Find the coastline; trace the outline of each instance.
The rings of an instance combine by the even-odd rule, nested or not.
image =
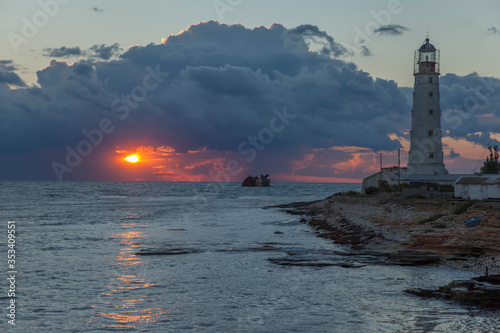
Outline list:
[[[302,215],[301,222],[306,223],[318,231],[318,237],[329,239],[335,243],[347,246],[352,250],[361,254],[375,254],[392,258],[395,264],[413,265],[430,264],[484,274],[487,267],[490,274],[500,274],[500,202],[467,202],[456,200],[403,199],[397,195],[389,193],[368,196],[350,191],[350,193],[339,193],[318,201],[275,206],[293,215]],[[462,221],[478,216],[484,216],[482,223],[478,226],[468,229]]]

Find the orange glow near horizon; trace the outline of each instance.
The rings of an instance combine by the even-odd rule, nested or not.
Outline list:
[[[136,154],[132,154],[134,155],[127,156],[124,160],[131,163],[135,163],[139,162],[139,156]]]
[[[236,152],[214,150],[204,147],[183,151],[176,151],[174,147],[166,146],[115,146],[114,152],[116,156],[113,165],[117,173],[126,180],[147,181],[194,182],[233,181],[242,181],[245,175],[252,172],[252,168],[243,157]],[[354,146],[333,146],[328,148],[301,149],[301,154],[296,154],[293,159],[285,161],[290,167],[287,172],[268,170],[272,180],[276,182],[347,183],[358,183],[365,177],[380,170],[379,152],[375,152],[370,148]],[[464,172],[464,170],[473,169],[485,148],[464,139],[458,140],[445,136],[443,140],[443,150],[445,154],[445,162],[451,172]],[[402,146],[401,155],[401,166],[406,165],[410,142],[406,137],[392,134],[389,137],[400,142]],[[383,167],[398,165],[398,152],[394,151],[383,151]],[[460,155],[449,157],[451,150]],[[274,160],[270,158],[269,163]]]

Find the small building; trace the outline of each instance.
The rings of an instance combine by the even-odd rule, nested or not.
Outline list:
[[[468,175],[460,178],[455,182],[454,196],[458,198],[473,200],[500,199],[500,175]]]

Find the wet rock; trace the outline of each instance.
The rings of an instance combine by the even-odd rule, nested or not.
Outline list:
[[[425,251],[409,250],[402,250],[400,251],[392,252],[387,254],[388,262],[392,264],[403,266],[415,266],[436,264],[441,261],[441,256],[434,253]]]
[[[364,267],[365,265],[353,262],[341,261],[330,260],[309,258],[296,258],[298,259],[292,258],[269,258],[268,260],[273,263],[278,265],[285,266],[311,267],[325,267],[336,266],[344,268],[357,268]]]
[[[500,275],[492,275],[487,277],[485,276],[478,277],[468,280],[458,281],[454,281],[436,290],[422,289],[410,289],[404,291],[406,292],[420,297],[429,298],[437,298],[455,301],[455,302],[466,305],[473,305],[488,308],[500,309]],[[486,281],[491,281],[491,283]]]
[[[252,251],[257,252],[270,251],[279,252],[283,249],[274,246],[268,245],[263,245],[265,246],[255,248],[251,248],[248,250]]]
[[[134,254],[139,255],[177,255],[195,253],[199,253],[203,251],[193,249],[171,248],[164,248],[160,249],[142,249]]]

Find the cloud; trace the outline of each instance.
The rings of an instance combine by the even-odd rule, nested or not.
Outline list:
[[[488,28],[482,33],[484,37],[485,36],[500,35],[500,29],[497,28],[493,26],[493,27]]]
[[[17,69],[12,60],[0,60],[0,89],[10,89],[10,85],[21,87],[25,87],[26,85],[24,81],[19,77],[19,75],[14,72]]]
[[[293,29],[289,30],[290,35],[296,34],[301,36],[310,46],[314,46],[318,47],[321,53],[328,56],[334,56],[336,57],[344,55],[350,55],[350,51],[349,51],[342,45],[334,41],[335,40],[324,31],[320,31],[318,27],[313,25],[301,25]]]
[[[406,27],[399,25],[389,24],[391,25],[382,25],[378,28],[373,31],[374,33],[378,33],[380,35],[390,35],[394,36],[401,35],[405,32],[410,30]]]
[[[482,77],[475,73],[464,76],[460,76],[453,74],[447,74],[440,79],[440,88],[443,130],[448,131],[450,136],[456,139],[465,139],[470,142],[485,145],[491,140],[491,142],[498,142],[491,137],[490,133],[496,133],[498,129],[497,120],[500,115],[500,80],[495,78],[487,77]]]
[[[46,48],[42,50],[46,52],[45,54],[42,54],[47,57],[58,58],[66,58],[74,56],[80,56],[84,54],[80,48],[81,47],[67,47],[63,46],[59,48]]]
[[[63,46],[59,48],[44,48],[45,53],[44,56],[54,58],[66,58],[73,57],[77,56],[82,57],[96,58],[104,60],[108,60],[113,57],[121,53],[122,49],[117,42],[115,44],[108,46],[104,44],[98,45],[94,45],[87,50],[81,50],[79,46],[73,47],[67,47]]]
[[[106,44],[96,45],[93,46],[89,49],[90,55],[104,60],[108,60],[112,57],[120,53],[123,49],[121,48],[120,47],[118,43],[108,46],[104,45]]]
[[[95,12],[103,12],[105,11],[101,8],[96,6],[91,9]]]
[[[460,153],[456,153],[452,148],[449,153],[449,157],[453,159],[456,158],[460,157]]]
[[[401,88],[393,81],[373,78],[354,64],[338,59],[346,52],[333,38],[313,26],[302,26],[290,30],[279,24],[249,29],[241,25],[226,25],[211,21],[192,25],[178,34],[166,36],[162,43],[131,47],[120,55],[116,44],[107,47],[96,46],[92,52],[85,51],[86,59],[69,64],[63,61],[52,60],[49,66],[37,72],[39,87],[0,91],[0,162],[0,175],[5,179],[56,179],[51,165],[53,161],[65,164],[69,148],[75,150],[99,128],[103,119],[109,119],[113,127],[112,132],[101,137],[95,134],[92,140],[103,141],[80,164],[64,174],[64,179],[135,179],[114,163],[117,148],[132,151],[138,147],[151,147],[155,152],[166,146],[175,152],[175,156],[164,157],[165,168],[155,164],[155,170],[165,169],[157,179],[166,179],[180,170],[189,179],[210,180],[209,172],[223,169],[231,159],[238,161],[245,172],[280,174],[284,177],[338,177],[359,178],[371,172],[375,151],[395,151],[401,144],[395,137],[409,138],[407,132],[410,127],[411,88]],[[468,137],[470,130],[466,126],[477,124],[483,134],[493,130],[493,122],[480,122],[477,117],[489,115],[500,116],[496,103],[500,97],[499,80],[491,80],[495,90],[486,101],[480,100],[478,108],[457,127],[454,113],[449,113],[442,123],[450,136],[482,141],[486,136]],[[479,85],[482,78],[476,75],[462,77],[449,74],[441,79],[442,110],[456,112],[466,96],[475,96],[476,92],[466,89]],[[311,36],[324,38],[325,44],[315,52],[306,41]],[[154,180],[155,174],[149,169],[139,178]],[[286,121],[280,120],[276,111],[294,116]],[[357,146],[358,152],[337,149]],[[15,71],[10,61],[2,64]],[[203,150],[204,154],[188,153]]]
[[[363,45],[362,47],[361,45],[361,54],[364,56],[372,56],[373,54],[367,47]]]

